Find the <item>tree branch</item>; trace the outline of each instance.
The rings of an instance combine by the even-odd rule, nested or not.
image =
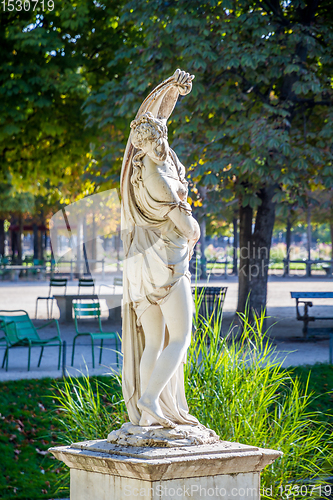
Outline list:
[[[290,24],[283,15],[279,1],[278,3],[277,1],[275,7],[272,2],[268,0],[263,0],[261,4],[266,4],[266,11],[268,15],[271,10],[273,13],[280,21],[284,26],[288,26]]]
[[[298,98],[293,98],[292,101],[298,104],[305,104],[309,106],[307,107],[313,107],[317,105],[330,106],[332,106],[333,105],[333,101],[327,100],[315,101],[314,98],[306,99],[307,98],[302,99]]]

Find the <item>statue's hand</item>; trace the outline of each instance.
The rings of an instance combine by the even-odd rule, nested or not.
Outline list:
[[[179,93],[182,95],[186,95],[190,93],[192,89],[192,81],[195,77],[195,76],[188,73],[179,69],[177,69],[171,78],[174,80],[174,84],[178,87]]]

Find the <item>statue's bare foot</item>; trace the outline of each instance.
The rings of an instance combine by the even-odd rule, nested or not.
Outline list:
[[[142,396],[137,404],[138,408],[142,410],[140,411],[146,412],[154,418],[158,423],[164,427],[169,428],[174,428],[177,426],[173,422],[163,416],[162,410],[157,402],[151,400],[147,397]]]
[[[156,422],[150,414],[145,411],[143,411],[140,420],[139,425],[142,426],[150,426],[154,424],[152,423],[156,423]]]

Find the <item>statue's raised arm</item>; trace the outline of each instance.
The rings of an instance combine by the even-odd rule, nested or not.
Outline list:
[[[192,81],[195,77],[184,71],[177,69],[174,74],[156,87],[143,102],[138,111],[136,117],[137,117],[148,111],[152,113],[154,117],[161,119],[166,121],[170,116],[175,106],[179,96],[180,95],[184,96],[190,93],[192,89]]]
[[[191,92],[192,88],[192,82],[195,76],[179,69],[177,69],[174,74],[159,84],[146,98],[141,105],[136,115],[136,119],[148,112],[152,114],[155,118],[160,119],[165,125],[177,102],[179,95],[185,96]],[[132,141],[133,129],[129,136],[124,154],[121,173],[121,194],[125,205],[131,207],[131,201],[128,197],[130,189],[130,180],[133,169],[132,161],[134,152]],[[123,237],[125,246],[126,234],[131,233],[133,219],[131,214],[132,210],[130,208],[125,215],[123,213],[122,224]]]

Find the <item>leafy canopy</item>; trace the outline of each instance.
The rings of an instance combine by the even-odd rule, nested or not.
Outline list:
[[[118,164],[121,158],[119,143],[124,143],[129,124],[140,103],[153,87],[179,67],[196,75],[192,93],[179,102],[169,122],[169,138],[182,160],[190,169],[191,179],[217,192],[225,199],[236,196],[240,198],[244,206],[249,205],[254,208],[260,203],[257,195],[262,186],[276,185],[275,200],[300,198],[308,189],[327,188],[332,184],[332,161],[331,138],[333,133],[332,82],[333,46],[332,13],[327,2],[293,0],[288,2],[273,0],[252,1],[180,0],[175,1],[149,0],[144,2],[130,1],[123,6],[120,23],[132,23],[137,35],[121,44],[108,68],[122,65],[126,67],[125,73],[104,84],[99,90],[90,94],[85,110],[90,124],[96,124],[103,129],[114,126],[119,119],[124,119],[127,127],[119,129],[119,136],[109,138],[108,146]]]
[[[69,195],[71,191],[76,194],[86,188],[84,173],[90,160],[90,143],[97,140],[96,128],[86,128],[82,116],[82,105],[92,89],[98,88],[122,69],[107,66],[115,51],[123,42],[122,28],[119,24],[119,13],[122,3],[114,0],[108,1],[106,6],[89,0],[66,0],[61,2],[55,2],[55,10],[43,12],[38,7],[35,11],[3,12],[0,18],[0,167],[2,177],[17,188],[43,194],[53,189],[62,189]]]

